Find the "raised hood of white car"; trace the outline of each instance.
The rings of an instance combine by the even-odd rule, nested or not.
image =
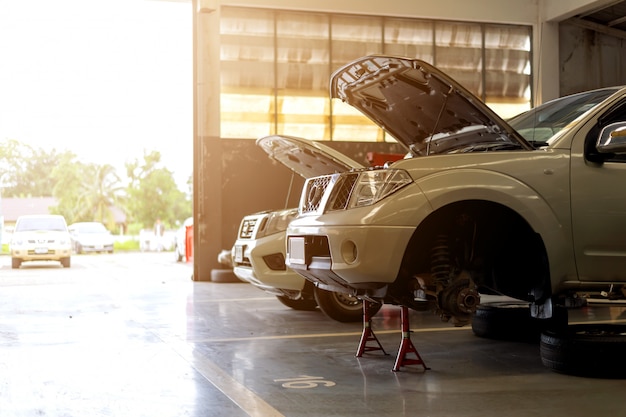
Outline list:
[[[373,55],[354,60],[331,75],[330,92],[332,98],[338,98],[356,108],[409,149],[415,156],[456,151],[461,152],[474,150],[478,147],[492,147],[497,146],[513,149],[533,149],[530,145],[512,128],[479,99],[451,78],[433,66],[421,60],[388,56]]]
[[[323,175],[344,172],[354,169],[361,169],[365,167],[340,152],[329,147],[321,143],[301,138],[281,135],[273,135],[260,138],[255,142],[273,159],[276,160],[306,179]]]

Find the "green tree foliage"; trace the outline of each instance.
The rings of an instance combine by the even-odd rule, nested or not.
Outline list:
[[[9,140],[0,143],[0,186],[4,188],[4,194],[7,195],[8,189],[14,186],[19,173],[18,170],[19,166],[18,162],[21,158],[21,148],[24,146],[14,140]]]
[[[161,165],[161,154],[156,151],[145,153],[143,159],[126,164],[128,178],[123,181],[116,172],[113,166],[106,164],[102,165],[80,162],[72,152],[67,151],[61,152],[36,149],[13,140],[0,142],[0,182],[3,197],[55,197],[59,204],[51,210],[64,216],[68,223],[83,221],[101,221],[111,230],[116,230],[112,211],[114,207],[125,211],[127,224],[140,223],[142,227],[151,227],[158,218],[168,227],[175,227],[179,221],[192,215],[191,195],[178,189],[172,173]]]
[[[53,194],[58,200],[58,206],[53,210],[57,213],[64,215],[68,222],[87,221],[98,221],[104,223],[111,230],[115,230],[115,220],[112,208],[121,206],[124,188],[113,166],[107,164],[103,165],[81,163],[72,156],[68,156],[62,160],[60,164],[55,167],[51,175],[55,182]]]
[[[80,190],[81,179],[84,169],[84,165],[74,160],[74,155],[68,155],[54,168],[51,175],[55,181],[55,185],[52,190],[53,194],[58,200],[58,205],[52,210],[57,214],[63,215],[69,223],[71,223],[82,220],[80,214],[81,208],[78,203]]]
[[[55,183],[50,174],[50,170],[57,165],[65,158],[69,157],[71,153],[67,151],[59,152],[55,149],[45,150],[40,148],[36,149],[13,140],[0,143],[0,177],[2,181],[4,197],[53,197],[52,191]]]
[[[126,164],[127,173],[130,183],[127,189],[127,209],[134,222],[140,223],[145,227],[152,227],[156,220],[160,219],[168,227],[172,227],[181,219],[192,216],[191,202],[186,194],[178,189],[171,171],[161,166],[161,155],[157,150],[144,154],[143,161],[136,160]]]

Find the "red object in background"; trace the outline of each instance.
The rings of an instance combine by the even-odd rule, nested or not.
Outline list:
[[[388,153],[370,152],[366,152],[367,159],[371,166],[382,166],[386,163],[391,163],[404,158],[405,154]]]
[[[185,231],[185,258],[186,262],[191,262],[193,259],[193,225],[189,225],[191,226],[186,226]]]

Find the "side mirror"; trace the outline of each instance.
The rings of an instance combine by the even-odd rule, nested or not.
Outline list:
[[[626,122],[617,122],[609,125],[603,128],[596,144],[596,148],[599,153],[626,153]]]

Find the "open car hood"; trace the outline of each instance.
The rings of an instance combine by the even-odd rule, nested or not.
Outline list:
[[[512,128],[480,100],[451,78],[433,66],[418,59],[373,55],[360,58],[339,69],[331,76],[330,93],[332,98],[338,98],[356,108],[408,148],[414,156],[442,153],[495,149],[533,149],[530,145]]]
[[[341,153],[321,143],[295,137],[279,135],[273,135],[257,139],[256,143],[273,159],[281,163],[306,179],[318,176],[348,171],[352,169],[359,169],[364,168],[364,166]]]

